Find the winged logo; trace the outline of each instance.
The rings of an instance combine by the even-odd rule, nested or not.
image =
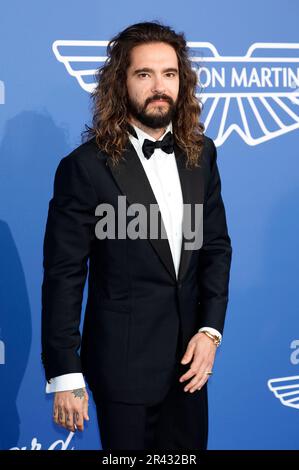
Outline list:
[[[205,128],[213,138],[217,146],[222,145],[233,132],[237,133],[246,144],[254,146],[299,128],[299,43],[253,43],[244,56],[222,56],[211,42],[188,42],[191,63],[198,76],[198,85],[196,94],[202,109],[201,120],[205,123]],[[77,80],[81,88],[88,92],[92,92],[97,84],[95,74],[98,68],[102,66],[107,59],[106,52],[107,41],[77,40],[56,40],[53,44],[52,49],[58,61],[63,63],[68,73]]]
[[[267,383],[269,388],[273,393],[276,398],[278,398],[283,405],[299,409],[299,376],[291,376],[279,378],[269,379]]]

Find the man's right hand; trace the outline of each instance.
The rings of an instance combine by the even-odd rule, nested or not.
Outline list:
[[[88,399],[89,399],[86,388],[81,388],[67,391],[55,392],[53,411],[53,418],[56,424],[60,425],[73,432],[77,429],[81,431],[84,431],[84,419],[89,421],[88,410]]]

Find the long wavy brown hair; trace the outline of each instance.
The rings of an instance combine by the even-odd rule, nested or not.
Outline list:
[[[97,146],[111,158],[114,164],[119,163],[128,141],[128,94],[126,84],[127,69],[130,64],[130,51],[137,45],[156,42],[163,42],[173,47],[177,55],[179,70],[179,90],[176,108],[172,121],[174,138],[177,145],[185,152],[187,157],[186,166],[191,167],[198,166],[200,155],[203,147],[204,135],[204,124],[199,121],[201,110],[200,104],[196,96],[197,74],[192,68],[184,33],[177,33],[168,26],[163,25],[158,21],[138,23],[130,26],[111,39],[107,47],[107,59],[102,67],[96,72],[97,85],[91,95],[93,111],[92,126],[85,125],[86,130],[82,132],[82,141],[95,137]]]

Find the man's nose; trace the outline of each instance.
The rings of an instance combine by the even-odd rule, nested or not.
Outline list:
[[[155,93],[161,93],[165,92],[165,87],[164,83],[163,78],[162,76],[155,76],[152,88],[152,92]]]

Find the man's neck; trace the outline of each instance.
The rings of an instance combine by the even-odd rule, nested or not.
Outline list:
[[[157,140],[165,133],[166,127],[164,128],[154,129],[150,127],[148,127],[139,122],[138,120],[133,118],[129,118],[129,122],[139,128],[143,131],[148,134],[152,137]]]

